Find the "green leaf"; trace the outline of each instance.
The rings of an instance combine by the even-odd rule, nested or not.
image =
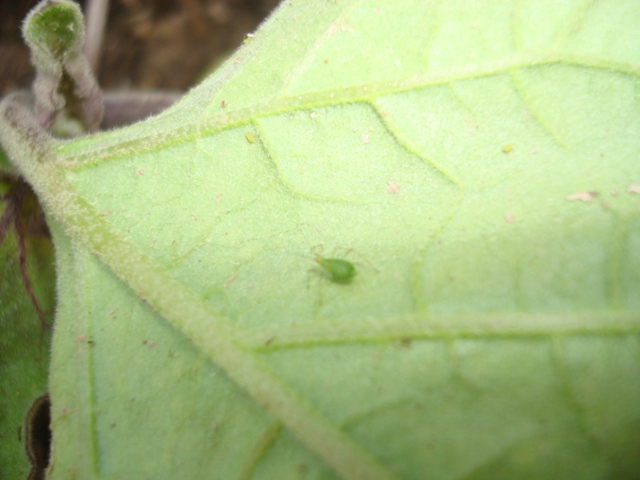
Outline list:
[[[287,479],[634,478],[640,469],[640,185],[640,102],[640,9],[634,0],[576,2],[320,2],[288,1],[223,67],[164,114],[128,128],[68,141],[54,140],[42,131],[16,96],[6,100],[0,110],[0,140],[14,163],[34,186],[48,210],[56,247],[59,298],[50,382],[54,443],[50,478],[152,478]],[[321,259],[336,258],[356,267],[351,283],[333,282]]]
[[[0,148],[0,175],[4,173],[10,173],[14,170],[6,154],[2,148]]]
[[[47,389],[49,334],[42,331],[38,315],[24,285],[20,272],[18,247],[14,231],[10,231],[0,244],[0,345],[0,479],[27,478],[30,468],[24,448],[25,431],[24,422],[29,405]],[[54,294],[53,248],[50,240],[41,236],[29,236],[26,240],[26,266],[35,296],[51,322],[54,308]],[[7,206],[4,200],[0,202],[0,212],[4,212]],[[6,193],[5,182],[1,182],[2,194]]]

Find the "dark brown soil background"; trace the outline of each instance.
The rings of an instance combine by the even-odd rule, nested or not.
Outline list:
[[[98,75],[100,84],[105,89],[174,89],[185,90],[199,82],[212,67],[222,62],[240,45],[247,33],[252,32],[279,2],[279,0],[111,0],[107,20]],[[0,97],[12,89],[29,86],[33,77],[28,51],[21,37],[20,29],[22,20],[38,0],[0,0]],[[78,1],[84,7],[87,1]]]

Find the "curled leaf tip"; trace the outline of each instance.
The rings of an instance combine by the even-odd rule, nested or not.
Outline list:
[[[67,56],[79,53],[84,39],[84,30],[83,17],[79,7],[76,3],[66,0],[43,0],[29,14],[25,20],[23,28],[24,39],[33,50],[38,50],[45,55],[49,55],[60,61]]]
[[[82,51],[85,33],[83,16],[79,6],[70,0],[43,0],[28,14],[23,26],[23,35],[31,51],[32,62],[36,70],[36,78],[33,86],[35,97],[35,115],[40,126],[60,137],[72,137],[96,130],[101,120],[104,108],[102,94],[89,64]]]

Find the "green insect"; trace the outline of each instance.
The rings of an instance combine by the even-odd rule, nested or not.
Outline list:
[[[345,252],[343,256],[348,256],[354,250],[340,247],[335,249],[332,257],[323,257],[323,251],[324,249],[322,245],[315,245],[310,252],[317,266],[309,270],[309,274],[314,274],[333,283],[341,285],[347,285],[352,282],[357,272],[356,267],[353,263],[343,258],[338,258],[337,251]]]
[[[325,258],[318,254],[315,254],[315,261],[322,269],[318,272],[333,283],[344,285],[351,283],[357,273],[354,264],[346,260],[337,258]]]

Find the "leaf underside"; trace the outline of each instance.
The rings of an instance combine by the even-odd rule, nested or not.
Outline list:
[[[515,2],[316,2],[288,1],[228,63],[164,114],[128,128],[63,142],[52,140],[26,160],[14,159],[47,206],[56,247],[59,298],[50,383],[54,440],[51,478],[107,478],[332,479],[633,478],[640,469],[640,192],[640,8],[635,1]],[[351,284],[336,284],[318,270],[317,256],[349,260],[358,270]]]

